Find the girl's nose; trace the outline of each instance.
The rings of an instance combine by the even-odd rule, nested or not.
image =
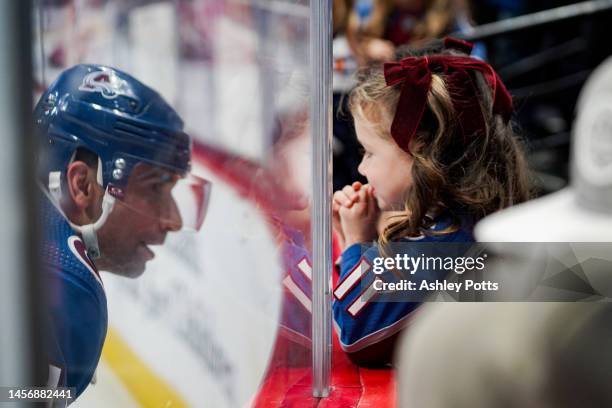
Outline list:
[[[357,169],[359,174],[367,178],[367,176],[365,172],[365,166],[363,160],[363,158],[359,165]]]

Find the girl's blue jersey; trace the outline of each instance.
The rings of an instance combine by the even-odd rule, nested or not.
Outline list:
[[[419,306],[419,302],[380,301],[367,294],[373,292],[366,287],[374,281],[374,273],[372,267],[375,258],[382,257],[377,246],[372,246],[365,250],[363,244],[354,244],[344,251],[341,258],[339,279],[334,291],[333,312],[334,325],[339,337],[342,348],[347,352],[351,353],[356,352],[381,341],[400,331],[407,324],[413,313]],[[457,231],[439,235],[423,235],[419,237],[402,239],[402,256],[406,254],[411,257],[419,257],[422,253],[422,247],[411,246],[411,242],[427,243],[474,242],[472,231],[473,224],[466,219],[462,220],[462,225]],[[435,221],[431,231],[441,231],[447,229],[451,224],[451,218],[447,216],[440,216]],[[419,270],[414,272],[419,275]]]
[[[44,287],[46,298],[46,319],[47,329],[45,334],[49,367],[49,386],[75,387],[77,396],[82,393],[91,381],[100,357],[107,330],[107,306],[105,293],[98,271],[86,254],[85,246],[80,237],[76,235],[64,218],[46,197],[42,197],[40,210],[43,233],[42,252],[41,257],[44,270]]]

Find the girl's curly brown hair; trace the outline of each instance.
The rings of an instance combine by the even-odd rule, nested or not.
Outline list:
[[[461,224],[461,216],[467,215],[475,222],[493,212],[528,200],[532,194],[531,185],[522,142],[515,132],[511,122],[506,124],[499,115],[492,113],[492,91],[480,73],[473,73],[479,92],[479,100],[486,126],[484,131],[466,141],[458,130],[457,116],[448,86],[442,73],[433,73],[431,85],[424,114],[416,134],[409,147],[413,160],[411,175],[413,182],[407,192],[402,214],[394,217],[379,238],[379,243],[384,249],[389,242],[400,238],[434,233],[429,228],[427,214],[451,213],[453,223],[449,228],[436,233],[449,233],[457,230]],[[394,142],[390,132],[391,125],[400,94],[401,85],[386,86],[382,64],[376,64],[362,70],[358,76],[358,83],[349,96],[349,107],[354,116],[375,124],[380,136]],[[466,55],[453,50],[447,50],[438,42],[428,48],[416,51],[408,49],[399,52],[398,59],[408,56],[442,55]]]

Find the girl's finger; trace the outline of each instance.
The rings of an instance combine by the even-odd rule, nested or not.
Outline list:
[[[356,181],[357,182],[353,182],[351,186],[355,191],[359,191],[363,186],[364,185],[360,182]]]
[[[349,206],[352,204],[352,200],[344,193],[344,191],[339,190],[334,193],[334,195],[333,199],[338,205],[343,206]]]
[[[352,187],[347,185],[342,190],[348,198],[349,200],[350,201],[346,204],[349,206],[357,199],[357,195],[355,191]]]
[[[366,200],[368,204],[368,214],[371,215],[375,210],[375,201],[370,187],[367,190],[367,196]]]
[[[373,186],[369,184],[365,184],[367,185],[363,186],[367,188],[369,193],[374,197],[375,197],[375,191]]]
[[[375,197],[373,189],[370,185],[368,191],[368,197],[367,201],[368,203],[368,213],[371,215],[378,211],[378,204]]]
[[[357,194],[358,197],[360,202],[363,202],[367,204],[368,195],[368,191],[366,188],[362,188]]]

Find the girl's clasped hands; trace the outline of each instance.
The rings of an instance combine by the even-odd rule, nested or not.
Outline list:
[[[377,225],[380,215],[380,209],[377,203],[373,187],[368,184],[363,184],[359,182],[355,182],[351,185],[347,185],[341,190],[336,191],[333,196],[332,210],[333,218],[333,226],[343,250],[354,244],[371,242],[377,238]]]

